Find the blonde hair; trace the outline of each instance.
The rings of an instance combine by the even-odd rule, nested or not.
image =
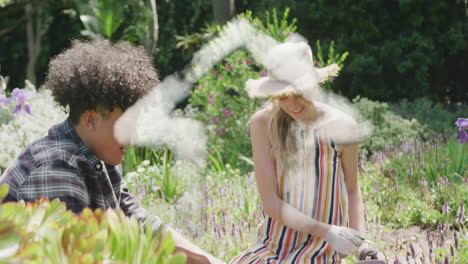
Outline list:
[[[271,150],[273,155],[276,160],[283,164],[283,167],[290,167],[295,159],[298,149],[296,136],[293,132],[294,127],[293,125],[294,119],[285,112],[279,105],[277,99],[272,98],[261,108],[258,111],[266,110],[269,114],[268,131],[271,141],[272,148]]]

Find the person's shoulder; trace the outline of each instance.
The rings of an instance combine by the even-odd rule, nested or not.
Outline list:
[[[67,160],[74,156],[74,153],[77,149],[72,142],[69,142],[69,140],[58,140],[45,137],[30,145],[30,152],[36,161],[42,163],[46,163],[52,160]]]
[[[331,106],[326,106],[328,113],[327,112],[329,120],[326,123],[325,129],[327,130],[329,134],[337,143],[344,144],[354,143],[358,142],[359,134],[359,127],[357,121],[349,114],[339,109],[335,108]]]
[[[39,174],[41,180],[49,180],[50,176],[57,177],[59,174],[61,178],[66,174],[75,177],[79,175],[75,175],[78,167],[78,156],[74,153],[77,149],[72,143],[62,140],[58,141],[49,135],[46,135],[27,146],[22,152],[9,166],[2,177],[2,182],[10,184],[10,188],[18,188],[28,181],[29,181],[33,174]],[[71,145],[68,147],[63,147],[67,145]]]
[[[73,139],[63,135],[51,134],[49,130],[49,134],[43,137],[31,144],[28,148],[29,154],[34,161],[36,167],[47,165],[53,163],[57,163],[57,161],[61,161],[73,167],[77,165],[77,161],[84,158],[77,143]]]
[[[255,113],[253,115],[250,120],[251,127],[267,127],[269,121],[271,116],[271,110],[267,108],[263,108],[261,109]]]
[[[358,124],[354,118],[349,114],[344,111],[332,106],[323,104],[322,103],[321,108],[325,110],[328,118],[328,124],[331,124],[341,126],[339,127],[343,129],[352,128],[357,128]]]

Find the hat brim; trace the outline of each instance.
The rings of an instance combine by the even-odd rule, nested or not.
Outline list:
[[[285,81],[271,79],[270,77],[262,77],[258,79],[251,79],[247,80],[245,87],[247,91],[250,98],[256,98],[254,97],[263,98],[281,96],[287,95],[298,94],[298,90],[291,84]]]

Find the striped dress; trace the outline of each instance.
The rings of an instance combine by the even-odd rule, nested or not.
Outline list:
[[[341,226],[348,226],[348,199],[342,171],[341,162],[337,152],[335,143],[328,136],[324,128],[315,128],[310,126],[294,129],[298,143],[298,163],[295,169],[282,172],[282,164],[276,163],[276,171],[280,198],[304,214],[325,223]],[[258,239],[253,246],[236,257],[229,263],[238,264],[291,263],[340,263],[338,254],[332,250],[329,244],[323,240],[315,236],[297,231],[287,227],[278,221],[264,214],[264,220],[258,230]]]

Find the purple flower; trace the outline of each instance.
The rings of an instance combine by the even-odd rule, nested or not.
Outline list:
[[[211,120],[214,124],[217,124],[219,121],[218,117],[212,117]]]
[[[219,135],[226,132],[226,128],[224,126],[223,128],[216,130],[215,129],[215,134],[218,135]]]
[[[209,96],[208,100],[208,104],[213,105],[215,103],[214,96],[214,95],[210,93]]]
[[[228,72],[231,68],[229,64],[224,66],[224,71]]]
[[[13,109],[13,114],[16,115],[20,113],[23,106],[24,106],[25,110],[28,114],[32,114],[32,112],[30,107],[27,103],[26,105],[26,93],[24,90],[17,88],[15,88],[12,92],[12,100],[17,104],[14,110]]]
[[[395,258],[394,264],[401,264],[401,263],[396,255]]]
[[[20,113],[21,111],[22,106],[23,105],[20,104],[16,105],[15,109],[13,111],[13,115],[16,115]]]
[[[264,70],[260,72],[260,77],[264,77],[268,76],[268,72],[265,70]]]
[[[253,60],[250,58],[249,57],[246,61],[246,64],[249,65],[253,63]]]
[[[221,113],[222,113],[224,117],[228,117],[232,115],[231,111],[227,109],[223,109],[222,111],[221,109]]]
[[[455,220],[459,223],[461,223],[465,220],[463,218],[464,216],[464,205],[462,201],[461,200],[460,205],[457,211],[457,220]]]
[[[458,118],[458,119],[455,123],[459,128],[459,133],[460,141],[462,144],[466,143],[468,136],[466,131],[464,130],[468,128],[468,118]]]
[[[448,215],[449,212],[451,208],[450,207],[447,202],[445,202],[442,208],[442,210],[443,214]]]
[[[416,256],[416,254],[415,249],[412,243],[410,243],[409,247],[410,246],[411,255],[414,259]]]
[[[32,113],[31,108],[29,104],[25,104],[24,107],[25,111],[29,114],[31,115]]]
[[[467,128],[468,126],[468,118],[458,118],[458,119],[455,123],[458,127],[463,128]]]
[[[5,96],[0,96],[0,106],[4,107],[4,108],[8,106],[8,102],[9,102],[7,97]]]
[[[25,103],[26,99],[26,93],[22,90],[18,88],[14,88],[16,89],[13,89],[11,96],[14,102],[16,102],[18,104],[23,105]]]
[[[241,61],[240,59],[238,62],[239,65],[242,65],[243,63],[242,59]]]

